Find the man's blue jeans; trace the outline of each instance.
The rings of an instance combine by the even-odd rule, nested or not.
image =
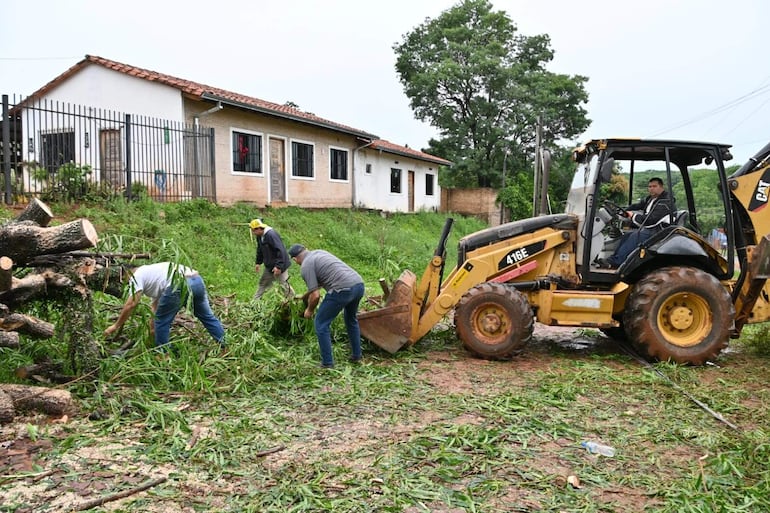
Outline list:
[[[205,285],[199,274],[186,278],[187,288],[193,299],[193,309],[195,317],[199,319],[209,333],[220,345],[224,345],[224,329],[221,323],[211,310]],[[162,347],[168,344],[171,325],[183,302],[182,295],[178,287],[169,286],[159,299],[158,305],[155,315],[155,347]],[[187,294],[185,293],[184,302],[186,302]]]
[[[362,355],[359,324],[357,318],[358,307],[365,291],[364,283],[360,283],[348,289],[326,293],[316,313],[314,324],[320,349],[322,365],[330,366],[334,364],[331,339],[331,323],[342,310],[347,332],[350,342],[352,360],[359,360]]]
[[[622,237],[620,242],[613,255],[610,256],[607,260],[609,263],[616,267],[623,263],[628,256],[640,245],[652,236],[655,232],[655,230],[644,228],[630,231],[625,233]]]

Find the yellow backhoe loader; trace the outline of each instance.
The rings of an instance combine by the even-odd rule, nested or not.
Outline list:
[[[421,339],[444,317],[453,313],[456,331],[466,349],[484,359],[507,359],[523,350],[533,331],[534,320],[552,326],[597,328],[616,339],[626,339],[651,358],[699,365],[717,356],[746,324],[770,320],[770,288],[766,285],[770,270],[770,143],[728,177],[724,163],[732,158],[727,144],[682,141],[633,139],[603,139],[590,141],[573,152],[576,168],[563,213],[518,220],[468,235],[459,240],[457,265],[444,280],[445,245],[453,222],[448,219],[435,252],[420,279],[407,269],[389,289],[383,308],[358,314],[363,337],[392,353]],[[650,177],[661,178],[668,193],[669,217],[643,242],[615,269],[597,265],[614,252],[625,230],[625,209],[610,201],[610,184],[627,184],[629,204],[645,190]]]

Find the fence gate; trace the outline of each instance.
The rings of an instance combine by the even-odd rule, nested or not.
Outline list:
[[[0,181],[5,203],[23,202],[34,196],[47,200],[67,200],[103,197],[120,194],[132,197],[144,194],[158,201],[180,201],[201,197],[216,202],[214,155],[214,130],[200,125],[124,113],[42,99],[2,96],[2,108],[0,159],[2,166]]]

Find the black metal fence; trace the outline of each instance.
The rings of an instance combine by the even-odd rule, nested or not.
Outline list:
[[[75,200],[89,197],[123,195],[130,198],[145,194],[159,201],[181,201],[200,197],[216,202],[214,143],[214,129],[198,125],[43,99],[3,95],[0,150],[0,182],[5,203],[26,202],[32,195],[45,200]]]

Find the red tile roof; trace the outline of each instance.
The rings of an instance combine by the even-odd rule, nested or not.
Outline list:
[[[220,101],[244,108],[299,121],[347,133],[356,136],[368,139],[377,139],[376,135],[345,125],[331,121],[286,105],[282,105],[255,98],[199,83],[103,58],[98,56],[86,55],[84,59],[80,61],[37,91],[30,96],[26,101],[43,96],[49,91],[84,68],[89,65],[99,65],[111,70],[131,76],[153,82],[157,82],[179,90],[186,96],[198,100]]]
[[[184,95],[197,100],[219,101],[239,107],[339,131],[373,141],[367,146],[386,152],[431,162],[441,165],[452,165],[450,161],[378,138],[373,134],[351,127],[331,121],[286,105],[282,105],[218,88],[160,73],[96,56],[87,55],[83,59],[32,94],[25,102],[44,96],[48,92],[84,68],[89,65],[99,65],[114,71],[145,80],[157,82],[180,90]]]
[[[436,164],[449,166],[453,162],[404,146],[400,146],[386,140],[378,139],[371,143],[368,147],[390,153],[404,156],[426,161],[432,162]]]

